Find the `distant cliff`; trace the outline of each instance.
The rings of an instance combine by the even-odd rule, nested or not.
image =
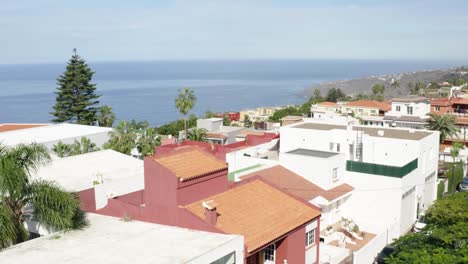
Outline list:
[[[313,95],[313,91],[317,88],[320,88],[323,96],[330,88],[340,88],[345,93],[349,95],[353,95],[361,93],[370,95],[372,86],[377,83],[383,83],[386,87],[386,96],[395,96],[408,94],[408,85],[410,82],[414,83],[421,81],[428,85],[431,82],[439,82],[461,78],[468,81],[468,67],[462,67],[460,68],[455,68],[439,70],[435,70],[412,72],[376,76],[372,76],[364,78],[326,82],[314,87],[304,89],[300,95],[300,96],[309,97]],[[400,88],[392,88],[391,85],[396,79],[400,84]]]

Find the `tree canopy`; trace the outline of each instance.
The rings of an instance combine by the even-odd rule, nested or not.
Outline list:
[[[386,260],[386,263],[394,264],[399,263],[429,263],[433,264],[458,263],[468,263],[468,192],[459,192],[438,200],[430,207],[426,213],[426,221],[427,225],[420,233],[412,233],[401,237],[393,243],[394,251]]]
[[[53,122],[75,122],[79,124],[92,125],[97,121],[98,104],[99,104],[98,98],[101,97],[95,93],[96,89],[96,85],[91,82],[94,73],[86,63],[84,59],[75,53],[72,56],[67,65],[66,70],[57,80],[56,102],[53,107],[54,111],[51,113],[54,117]]]
[[[97,148],[95,143],[94,143],[89,139],[85,137],[81,137],[80,141],[74,140],[74,143],[70,144],[65,144],[61,141],[60,141],[55,145],[54,145],[52,150],[57,156],[62,158],[65,157],[83,154],[99,150],[99,148]]]
[[[441,143],[447,138],[453,136],[455,136],[458,131],[458,129],[455,124],[456,124],[456,120],[455,116],[451,115],[440,115],[430,114],[430,119],[427,128],[430,130],[439,131],[440,133],[440,143]]]
[[[0,145],[0,249],[25,241],[29,238],[29,234],[24,225],[26,217],[31,217],[35,221],[46,226],[60,230],[65,229],[82,228],[86,223],[85,215],[80,209],[80,202],[76,196],[66,192],[55,183],[42,180],[31,179],[32,174],[41,166],[49,162],[50,158],[47,150],[44,146],[33,143],[29,145],[18,145],[14,147],[5,147]]]
[[[341,89],[337,88],[331,88],[331,89],[327,91],[327,94],[325,98],[325,101],[333,102],[337,102],[338,101],[343,100],[346,98],[346,94],[341,91]]]

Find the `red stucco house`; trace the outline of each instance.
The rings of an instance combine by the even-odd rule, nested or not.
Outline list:
[[[259,177],[252,177],[237,183],[229,182],[227,176],[227,164],[204,148],[200,146],[186,145],[145,158],[145,186],[143,190],[109,199],[107,206],[94,212],[100,214],[120,217],[211,232],[243,235],[245,240],[244,263],[252,264],[263,263],[303,263],[318,263],[319,249],[320,209],[289,193],[285,192],[274,184]]]

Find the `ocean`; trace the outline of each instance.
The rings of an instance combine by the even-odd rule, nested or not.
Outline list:
[[[271,106],[303,103],[306,99],[300,95],[304,89],[313,87],[322,82],[336,80],[358,78],[374,75],[387,74],[452,67],[459,65],[448,62],[408,61],[326,60],[249,60],[223,61],[164,61],[142,62],[89,62],[89,66],[96,72],[93,80],[97,85],[97,93],[103,95],[100,99],[102,105],[109,105],[113,108],[118,120],[146,120],[156,126],[182,117],[174,105],[177,89],[187,87],[194,90],[197,97],[197,101],[193,113],[200,115],[208,110],[217,112],[232,111],[262,106]],[[0,123],[9,122],[50,122],[51,118],[50,112],[55,101],[56,79],[65,69],[65,64],[0,65]]]

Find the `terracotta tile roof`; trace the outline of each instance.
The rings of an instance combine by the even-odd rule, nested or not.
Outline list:
[[[451,106],[452,104],[451,100],[449,100],[449,99],[445,97],[445,98],[432,99],[431,102],[431,106]]]
[[[153,160],[170,170],[174,175],[182,181],[185,181],[196,178],[227,169],[227,164],[221,160],[203,150],[199,147],[193,146],[183,146],[185,147],[180,147],[168,153],[159,155],[153,156]]]
[[[204,199],[205,200],[213,200],[217,205],[216,211],[218,215],[217,221],[215,227],[229,234],[238,234],[244,236],[248,252],[252,252],[265,246],[296,228],[308,223],[320,215],[320,212],[307,204],[296,199],[259,179],[256,179],[251,182],[243,184],[227,191]],[[203,200],[185,206],[185,208],[200,218],[205,219],[204,212],[206,211],[202,205]]]
[[[224,135],[224,134],[212,132],[208,132],[207,134],[206,132],[206,137],[209,138],[221,139],[225,139],[228,137]]]
[[[452,103],[455,104],[467,105],[468,103],[468,98],[456,98],[452,100]]]
[[[325,107],[336,107],[337,105],[338,104],[334,102],[330,102],[326,101],[328,102],[323,102],[318,104],[318,106]]]
[[[0,132],[5,132],[17,130],[32,128],[36,127],[45,126],[48,124],[11,124],[7,123],[9,124],[0,124]]]
[[[297,174],[289,170],[282,166],[278,165],[273,167],[251,173],[240,177],[241,179],[245,179],[253,177],[257,175],[266,180],[274,184],[280,188],[298,197],[308,201],[317,197],[320,196],[329,201],[333,200],[347,193],[351,192],[354,188],[346,183],[329,190],[325,190],[309,181]]]
[[[353,101],[348,103],[343,106],[346,107],[359,107],[372,108],[376,108],[383,111],[390,111],[391,109],[391,104],[387,102],[381,102],[373,100],[359,100],[357,101]]]

